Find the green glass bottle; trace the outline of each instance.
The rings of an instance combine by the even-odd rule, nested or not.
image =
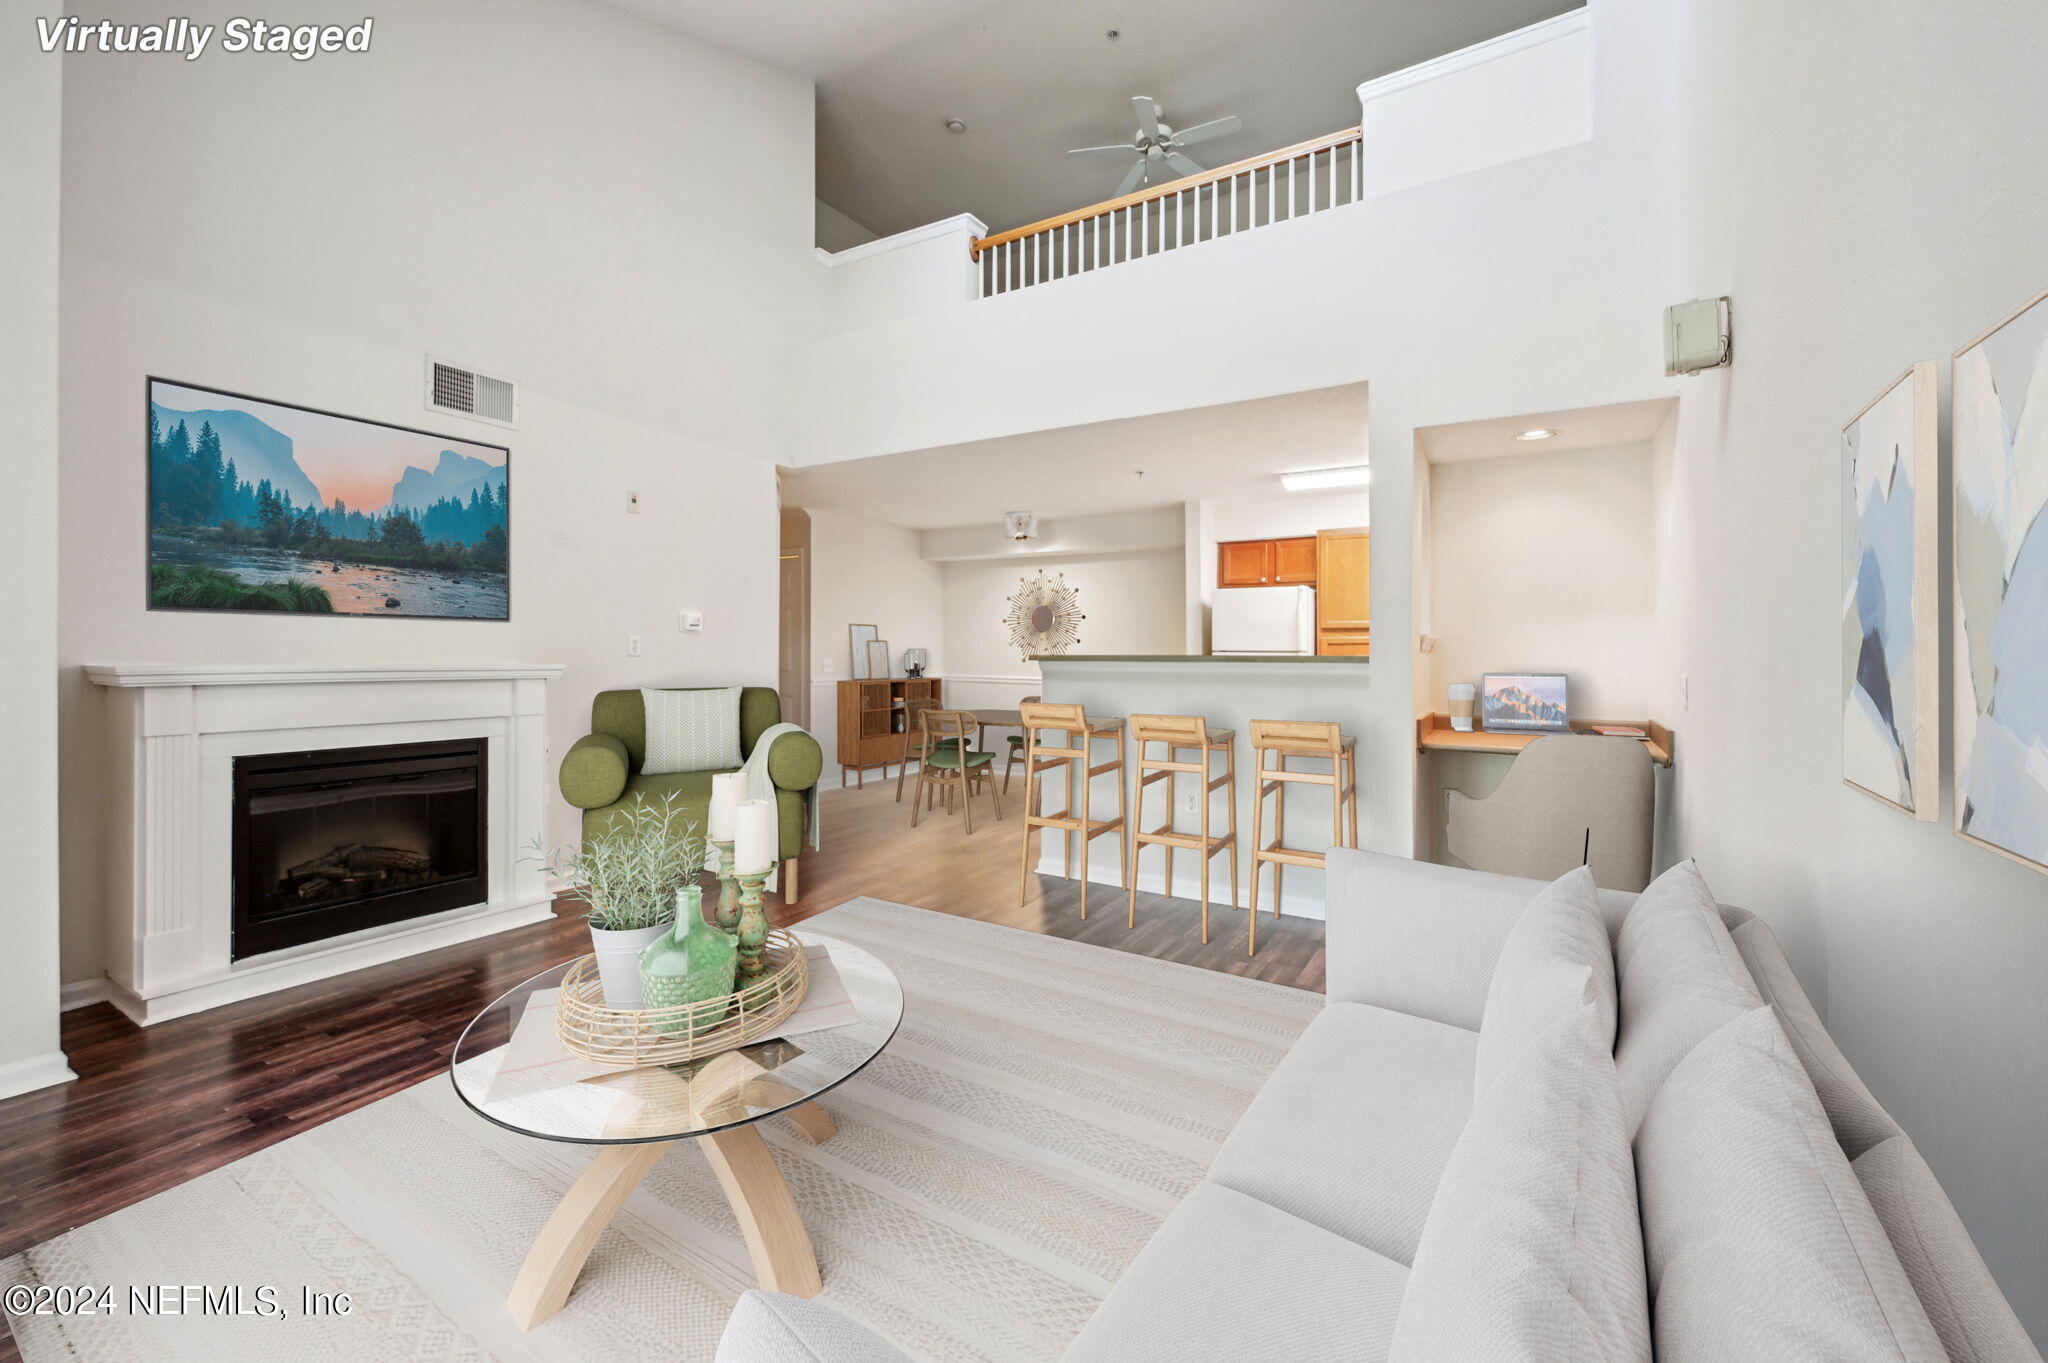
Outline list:
[[[701,890],[693,884],[678,891],[675,922],[670,933],[645,947],[639,961],[645,1007],[653,1010],[727,997],[733,992],[738,949],[732,936],[704,919],[701,909]],[[706,1030],[721,1020],[728,1009],[710,1006],[691,1015],[657,1024],[658,1030],[672,1034]]]

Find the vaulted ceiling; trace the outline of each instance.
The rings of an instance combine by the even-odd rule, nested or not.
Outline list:
[[[876,233],[886,234],[966,211],[999,229],[1104,199],[1128,169],[1116,156],[1066,157],[1066,148],[1128,141],[1134,132],[1130,96],[1150,94],[1181,127],[1235,112],[1243,130],[1189,149],[1203,165],[1218,165],[1352,125],[1358,119],[1356,84],[1577,7],[1565,0],[1029,0],[611,0],[621,8],[816,81],[818,93],[818,196]],[[946,130],[949,118],[967,125],[961,134]]]

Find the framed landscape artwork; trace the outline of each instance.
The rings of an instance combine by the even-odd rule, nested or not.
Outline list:
[[[259,611],[504,621],[509,618],[509,451],[505,448],[151,377],[147,382],[149,609],[158,610]]]
[[[1841,436],[1842,542],[1841,770],[1846,784],[1922,821],[1938,817],[1938,453],[1936,365],[1918,362],[1844,426]]]
[[[1952,386],[1955,824],[1958,835],[2039,870],[2048,870],[2048,510],[2048,294],[2042,294],[1954,356]]]

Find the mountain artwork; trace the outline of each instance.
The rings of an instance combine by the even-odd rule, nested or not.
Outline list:
[[[1934,363],[1921,361],[1845,426],[1841,438],[1842,495],[1842,770],[1846,784],[1922,821],[1937,818],[1938,704],[1938,644],[1936,620],[1937,489],[1936,375]]]
[[[505,448],[152,378],[148,381],[149,607],[166,610],[263,611],[493,620],[509,619],[509,451]]]
[[[2048,871],[2048,294],[2044,294],[1954,357],[1952,378],[1953,584],[1954,821],[1958,835],[2039,870]]]

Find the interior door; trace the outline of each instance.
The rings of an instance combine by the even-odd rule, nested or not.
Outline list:
[[[1360,527],[1321,531],[1316,538],[1317,560],[1317,633],[1316,651],[1319,655],[1370,656],[1370,580],[1369,529]]]
[[[809,592],[808,549],[788,548],[779,555],[778,686],[783,720],[809,729]]]

